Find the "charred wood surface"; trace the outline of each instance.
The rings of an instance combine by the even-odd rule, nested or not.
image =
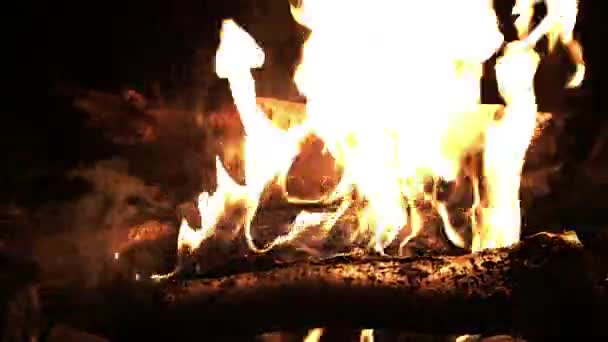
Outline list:
[[[467,333],[508,333],[527,336],[585,335],[604,336],[608,333],[603,327],[606,317],[606,296],[599,282],[605,275],[593,269],[583,246],[564,235],[538,234],[524,240],[516,246],[456,257],[418,257],[398,259],[385,257],[337,257],[320,261],[305,261],[276,265],[268,270],[256,270],[213,279],[185,279],[183,275],[166,280],[113,283],[86,291],[71,290],[72,299],[56,303],[55,314],[68,324],[118,340],[127,336],[147,336],[175,338],[244,334],[322,326],[341,328],[390,328],[402,330],[450,334]]]

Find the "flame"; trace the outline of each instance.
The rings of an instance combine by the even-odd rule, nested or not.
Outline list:
[[[487,194],[487,206],[483,215],[484,221],[479,228],[481,232],[474,234],[473,245],[473,251],[490,247],[499,247],[508,245],[518,241],[520,233],[520,219],[519,188],[525,153],[532,138],[536,127],[536,116],[537,108],[533,84],[534,76],[540,59],[537,53],[526,45],[519,42],[515,42],[508,45],[503,56],[497,61],[496,70],[499,89],[507,105],[502,119],[491,124],[487,129],[484,156],[484,170],[486,178]]]
[[[320,341],[320,339],[324,332],[324,328],[316,328],[309,330],[307,334],[303,340],[303,342],[316,342]]]
[[[310,330],[309,330],[307,334],[303,340],[303,342],[318,342],[323,334],[325,329],[319,328],[315,328]],[[374,329],[363,329],[360,333],[359,342],[374,342]]]
[[[496,66],[498,87],[507,107],[480,105],[480,84],[483,63],[505,44],[490,0],[443,3],[440,12],[432,2],[385,1],[374,7],[364,2],[307,0],[298,7],[291,7],[293,18],[312,31],[302,50],[302,60],[295,73],[294,80],[300,92],[307,98],[305,118],[285,127],[267,116],[257,102],[254,79],[251,70],[263,66],[264,53],[256,41],[232,20],[224,20],[216,59],[216,74],[227,79],[246,134],[243,150],[245,185],[236,184],[217,159],[217,190],[213,193],[202,193],[198,202],[203,226],[194,229],[183,220],[179,236],[179,248],[195,249],[214,234],[219,221],[230,207],[240,206],[245,212],[237,230],[242,229],[250,250],[260,253],[290,242],[312,226],[320,226],[318,233],[325,237],[347,209],[356,208],[359,229],[351,234],[369,237],[369,246],[381,253],[399,237],[401,248],[427,225],[429,214],[418,203],[430,203],[432,210],[441,219],[448,238],[455,244],[473,251],[508,246],[518,241],[521,229],[519,195],[521,172],[526,151],[535,132],[537,108],[533,80],[540,58],[533,48],[533,33],[507,45]],[[285,178],[300,149],[301,142],[310,134],[320,138],[343,172],[342,178],[333,192],[313,202],[341,202],[337,211],[322,214],[303,211],[290,226],[289,232],[262,246],[256,245],[251,226],[262,197],[270,182],[278,184],[289,202],[307,202],[290,197],[285,188]],[[449,181],[462,186],[464,177],[469,178],[474,198],[469,218],[473,237],[471,247],[451,224],[448,204],[437,197],[438,185]],[[463,161],[477,153],[483,153],[483,168],[474,167]],[[559,35],[565,37],[566,20],[561,20]],[[521,13],[531,7],[519,3]],[[434,185],[430,191],[427,186],[430,180]]]
[[[234,182],[222,165],[219,159],[216,157],[217,181],[217,190],[211,195],[205,191],[199,195],[198,208],[201,218],[201,229],[196,229],[192,228],[185,219],[182,219],[178,236],[178,250],[195,250],[207,239],[215,234],[215,228],[218,222],[224,213],[224,208],[240,203],[247,207],[251,207],[253,205],[247,202],[249,198],[246,188]]]
[[[372,329],[365,329],[361,331],[360,336],[360,342],[373,342],[374,340],[374,330]]]
[[[539,24],[531,31],[530,30],[534,13],[534,6],[542,0],[516,0],[512,13],[519,16],[515,21],[515,25],[519,37],[529,45],[534,46],[542,37],[546,36],[548,41],[548,48],[551,53],[559,40],[565,47],[576,66],[576,70],[574,74],[567,83],[567,88],[574,88],[580,86],[585,77],[586,67],[583,57],[582,45],[574,38],[574,29],[577,21],[578,9],[578,0],[547,0],[541,1],[546,4],[547,14]]]

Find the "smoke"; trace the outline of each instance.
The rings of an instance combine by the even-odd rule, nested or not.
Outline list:
[[[37,237],[33,249],[34,255],[40,264],[46,279],[62,282],[77,282],[86,286],[93,286],[108,274],[108,269],[113,263],[117,246],[124,243],[129,229],[135,225],[144,223],[149,220],[166,221],[175,220],[175,203],[156,186],[149,185],[141,179],[130,174],[128,162],[120,159],[100,160],[92,166],[76,168],[68,173],[68,177],[81,179],[91,184],[90,190],[74,201],[51,201],[29,214],[34,220],[40,231],[52,232],[50,234]]]
[[[76,215],[73,222],[75,227],[86,227],[91,225],[109,227],[123,227],[134,223],[142,217],[152,217],[172,209],[172,205],[167,197],[162,194],[160,188],[148,185],[141,179],[129,174],[128,164],[125,160],[115,159],[96,162],[94,167],[77,169],[70,172],[70,177],[79,177],[88,181],[93,185],[93,191],[80,199],[71,208]]]

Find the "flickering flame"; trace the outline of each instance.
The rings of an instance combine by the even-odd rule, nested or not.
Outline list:
[[[299,8],[291,7],[294,19],[312,31],[302,50],[302,60],[293,78],[297,87],[307,99],[305,119],[289,127],[282,127],[269,118],[256,102],[255,83],[251,70],[263,66],[264,53],[255,40],[232,20],[224,21],[216,61],[216,75],[227,79],[246,134],[243,150],[245,185],[237,184],[217,160],[217,191],[200,195],[199,206],[203,227],[193,229],[184,219],[179,234],[179,248],[195,249],[214,234],[219,221],[230,207],[240,206],[245,212],[235,232],[242,231],[251,250],[259,253],[289,243],[312,226],[320,226],[318,234],[327,235],[347,209],[356,207],[359,229],[351,234],[369,237],[369,246],[381,253],[401,235],[399,243],[402,247],[426,226],[429,215],[418,203],[426,202],[441,219],[448,238],[458,246],[478,250],[508,246],[518,241],[520,234],[519,188],[524,156],[535,131],[537,107],[532,83],[540,59],[533,48],[536,42],[533,33],[507,45],[496,65],[498,87],[507,107],[480,105],[480,84],[483,63],[504,45],[491,0],[443,3],[439,12],[433,2],[382,1],[372,7],[367,2],[306,0]],[[266,187],[273,182],[282,187],[286,200],[299,203],[306,202],[290,196],[285,187],[286,175],[299,152],[301,141],[311,134],[319,137],[344,173],[334,191],[313,202],[324,203],[340,201],[338,209],[330,213],[302,212],[291,225],[288,232],[263,246],[256,245],[251,225]],[[473,239],[471,247],[452,226],[448,205],[437,197],[438,184],[449,182],[461,184],[463,176],[469,179],[474,197],[470,218]],[[483,168],[479,169],[464,162],[470,155],[483,152]],[[566,37],[565,29],[571,22],[558,15],[550,28],[560,26],[559,37]],[[427,188],[430,179],[435,186]],[[519,4],[522,11],[530,8]],[[499,109],[504,114],[496,119]]]
[[[219,159],[216,159],[217,179],[217,187],[215,192],[211,195],[205,191],[199,195],[198,208],[201,218],[201,225],[200,229],[195,229],[189,226],[188,222],[182,218],[178,236],[178,249],[196,250],[204,241],[214,235],[216,226],[223,213],[225,208],[236,203],[242,203],[247,207],[252,205],[246,201],[248,200],[246,189],[235,182],[232,179],[223,167]]]
[[[365,329],[361,331],[360,336],[360,342],[373,342],[374,340],[374,330],[372,329]]]
[[[303,58],[295,76],[296,85],[307,98],[307,124],[327,145],[330,152],[345,171],[344,177],[368,201],[359,216],[362,229],[373,232],[373,247],[380,252],[392,242],[402,228],[409,224],[410,232],[401,242],[402,246],[424,227],[424,217],[414,202],[420,197],[430,198],[449,227],[449,219],[444,205],[423,192],[423,181],[429,177],[454,180],[458,174],[463,155],[479,148],[479,140],[492,117],[479,110],[482,63],[498,49],[503,41],[490,0],[450,5],[449,10],[433,11],[434,4],[417,1],[415,10],[406,2],[392,2],[372,7],[361,4],[307,0],[298,8],[292,8],[292,13],[298,22],[308,27],[312,32],[303,49]],[[420,13],[433,14],[439,22],[450,28],[450,33],[429,27],[428,17]],[[375,17],[382,18],[378,24],[360,25],[361,21]],[[456,244],[464,244],[453,233]],[[348,16],[342,13],[348,7]],[[338,17],[344,22],[336,23]]]
[[[324,333],[324,329],[320,328],[316,328],[309,330],[308,333],[303,340],[303,342],[318,342],[323,334]]]
[[[525,153],[535,130],[537,106],[535,100],[533,85],[533,80],[539,61],[539,57],[536,52],[520,42],[515,42],[507,45],[504,56],[499,59],[496,66],[496,70],[499,89],[506,103],[505,112],[502,119],[494,122],[487,128],[484,158],[484,171],[486,178],[488,208],[484,208],[483,222],[477,228],[481,230],[473,236],[473,250],[506,246],[519,240],[520,230],[520,219],[519,188]]]
[[[576,66],[575,74],[569,80],[567,87],[572,88],[580,86],[584,79],[586,68],[580,43],[574,39],[574,28],[576,24],[578,12],[578,0],[516,0],[513,10],[513,15],[518,15],[515,24],[519,37],[530,46],[534,46],[542,37],[547,36],[549,51],[554,49],[558,41],[563,44]],[[531,31],[530,30],[534,13],[534,5],[540,2],[544,2],[547,9],[547,14],[539,24]]]

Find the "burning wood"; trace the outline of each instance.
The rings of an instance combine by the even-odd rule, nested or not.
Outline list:
[[[74,326],[112,338],[124,334],[131,336],[171,336],[175,338],[203,333],[208,336],[238,332],[243,334],[311,327],[382,328],[438,333],[508,333],[527,336],[590,335],[607,336],[602,324],[607,317],[605,308],[608,303],[604,288],[596,285],[598,280],[606,275],[590,269],[586,253],[575,235],[539,234],[525,239],[514,247],[489,250],[465,256],[397,258],[377,257],[359,258],[346,256],[317,261],[301,261],[214,279],[176,279],[128,284],[112,284],[87,293],[72,293],[75,302],[62,303],[63,310],[60,318]],[[78,315],[73,312],[95,312],[95,319]],[[193,325],[201,328],[192,332]]]
[[[96,294],[76,294],[77,301],[67,303],[65,321],[88,331],[103,332],[111,339],[129,330],[174,338],[202,322],[205,334],[223,334],[235,330],[254,333],[280,329],[335,326],[347,328],[391,328],[448,333],[519,333],[531,336],[585,332],[607,334],[596,329],[607,314],[584,314],[607,303],[604,289],[595,285],[603,275],[588,266],[585,252],[575,235],[538,234],[520,242],[521,214],[519,195],[526,152],[539,126],[534,81],[540,57],[525,39],[507,44],[496,66],[498,87],[506,106],[481,106],[479,85],[483,62],[498,51],[503,42],[490,1],[453,4],[441,21],[455,32],[426,31],[419,19],[436,12],[433,6],[419,1],[416,10],[388,1],[377,7],[349,1],[348,5],[308,0],[299,10],[292,9],[297,21],[312,29],[294,80],[308,102],[304,105],[257,98],[252,70],[263,66],[265,54],[255,40],[232,20],[224,20],[215,63],[217,75],[229,82],[244,137],[233,156],[243,162],[244,182],[236,181],[217,157],[217,190],[199,194],[197,215],[184,215],[177,238],[178,264],[174,273],[150,278],[138,276],[133,283],[101,285]],[[302,199],[289,192],[286,179],[302,149],[302,142],[312,134],[322,141],[341,173],[339,183],[316,199]],[[269,255],[281,246],[294,246],[295,239],[316,227],[318,235],[311,233],[312,240],[326,242],[336,229],[338,220],[351,216],[355,226],[338,237],[346,242],[364,240],[363,249],[375,249],[375,257],[329,251],[327,259],[279,262]],[[202,279],[200,270],[191,270],[191,256],[208,247],[211,240],[238,241],[238,236],[253,255],[253,271]],[[264,197],[272,183],[278,187],[284,201],[300,205],[332,205],[333,212],[300,211],[279,236],[260,243],[252,224],[263,212]],[[473,254],[454,256],[403,257],[403,247],[430,226],[425,210],[436,213],[450,242]],[[473,190],[464,211],[472,236],[469,243],[456,228],[446,185]],[[415,28],[426,34],[407,36],[417,51],[405,51],[395,43]],[[70,315],[85,308],[97,312],[93,320]],[[381,23],[360,26],[359,18],[383,18]],[[152,235],[170,237],[154,229]],[[169,335],[163,335],[167,325],[173,329]],[[397,245],[398,253],[390,253],[390,247]],[[319,252],[318,245],[306,251]],[[366,315],[357,313],[364,306]]]

